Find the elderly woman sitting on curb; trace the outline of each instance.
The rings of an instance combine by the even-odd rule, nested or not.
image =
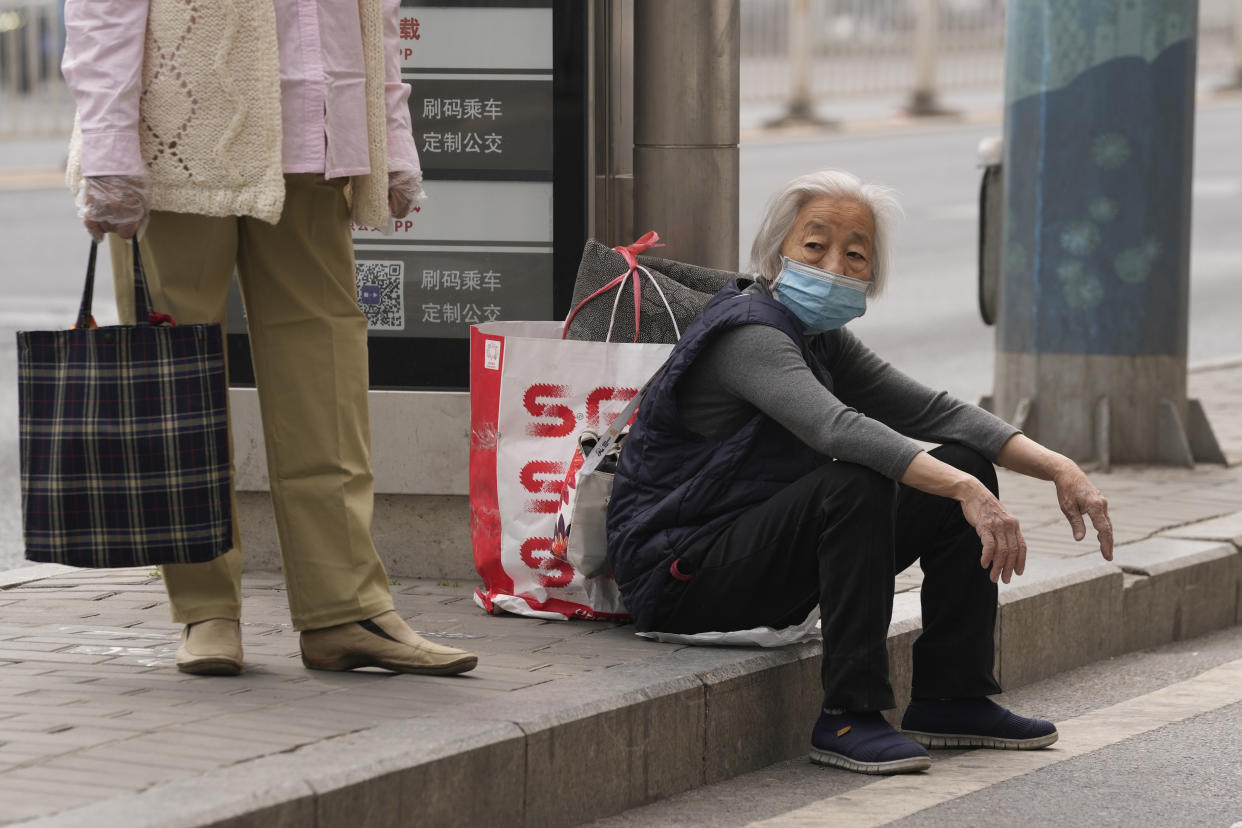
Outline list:
[[[845,328],[885,286],[889,226],[899,208],[891,192],[843,172],[825,170],[791,181],[772,201],[751,251],[755,280],[738,280],[718,292],[684,334],[645,397],[622,453],[608,513],[608,559],[637,629],[685,633],[795,625],[818,604],[822,613],[824,709],[812,731],[811,761],[868,773],[916,772],[931,765],[925,747],[1042,748],[1057,740],[1053,723],[1016,715],[987,698],[1000,691],[992,671],[998,581],[1022,574],[1027,549],[1017,522],[999,501],[994,463],[1052,483],[1076,540],[1085,537],[1084,513],[1094,523],[1104,558],[1112,559],[1112,532],[1105,500],[1075,463],[1031,440],[989,413],[917,383],[872,353]],[[912,699],[898,733],[878,712],[894,706],[886,646],[895,575],[918,559],[922,565],[923,632],[913,647]],[[927,453],[910,438],[944,444]]]

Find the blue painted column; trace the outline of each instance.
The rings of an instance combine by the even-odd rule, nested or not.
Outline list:
[[[1197,11],[1197,0],[1010,0],[1007,14],[1005,140],[1005,240],[997,334],[995,408],[1000,415],[1020,422],[1030,436],[1077,459],[1122,462],[1189,462],[1192,412],[1185,396]]]

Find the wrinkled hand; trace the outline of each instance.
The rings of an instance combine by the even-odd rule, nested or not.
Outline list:
[[[84,178],[77,200],[78,213],[91,236],[97,241],[102,241],[105,233],[114,232],[123,238],[130,239],[139,231],[147,219],[150,208],[150,191],[146,176],[99,176]]]
[[[979,490],[962,501],[962,507],[965,518],[979,535],[983,547],[980,563],[983,568],[991,567],[990,580],[995,583],[1000,580],[1008,584],[1014,574],[1021,575],[1024,571],[1027,547],[1016,518],[1009,514],[999,500],[980,484]]]
[[[1080,542],[1087,533],[1082,515],[1088,515],[1097,533],[1101,553],[1105,560],[1113,560],[1113,531],[1108,511],[1107,501],[1101,493],[1089,480],[1086,475],[1076,464],[1068,462],[1053,477],[1060,507],[1072,528],[1074,539]]]
[[[390,213],[393,218],[403,218],[411,214],[418,203],[422,201],[425,197],[422,186],[422,173],[408,170],[389,171],[389,179],[388,198]]]

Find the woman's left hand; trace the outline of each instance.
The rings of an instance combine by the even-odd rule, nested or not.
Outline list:
[[[418,204],[425,197],[422,185],[422,173],[408,170],[395,170],[389,172],[389,180],[388,197],[390,213],[393,218],[405,218],[413,212]]]
[[[1108,511],[1108,503],[1104,496],[1090,481],[1082,470],[1072,461],[1064,464],[1053,476],[1060,508],[1070,523],[1075,541],[1081,541],[1087,534],[1083,514],[1089,517],[1097,533],[1101,553],[1105,560],[1113,560],[1113,530]]]

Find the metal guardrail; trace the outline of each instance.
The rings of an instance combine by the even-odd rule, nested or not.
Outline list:
[[[63,0],[30,0],[19,4],[0,2],[0,138],[28,138],[67,136],[73,121],[73,104],[60,72],[60,62],[64,44]]]
[[[785,103],[790,111],[798,111],[798,90],[830,111],[831,100],[872,95],[905,98],[917,105],[919,97],[947,90],[1003,91],[1005,15],[1005,0],[741,0],[741,98],[742,106]],[[1218,83],[1229,82],[1242,67],[1242,0],[1200,0],[1199,77]]]

